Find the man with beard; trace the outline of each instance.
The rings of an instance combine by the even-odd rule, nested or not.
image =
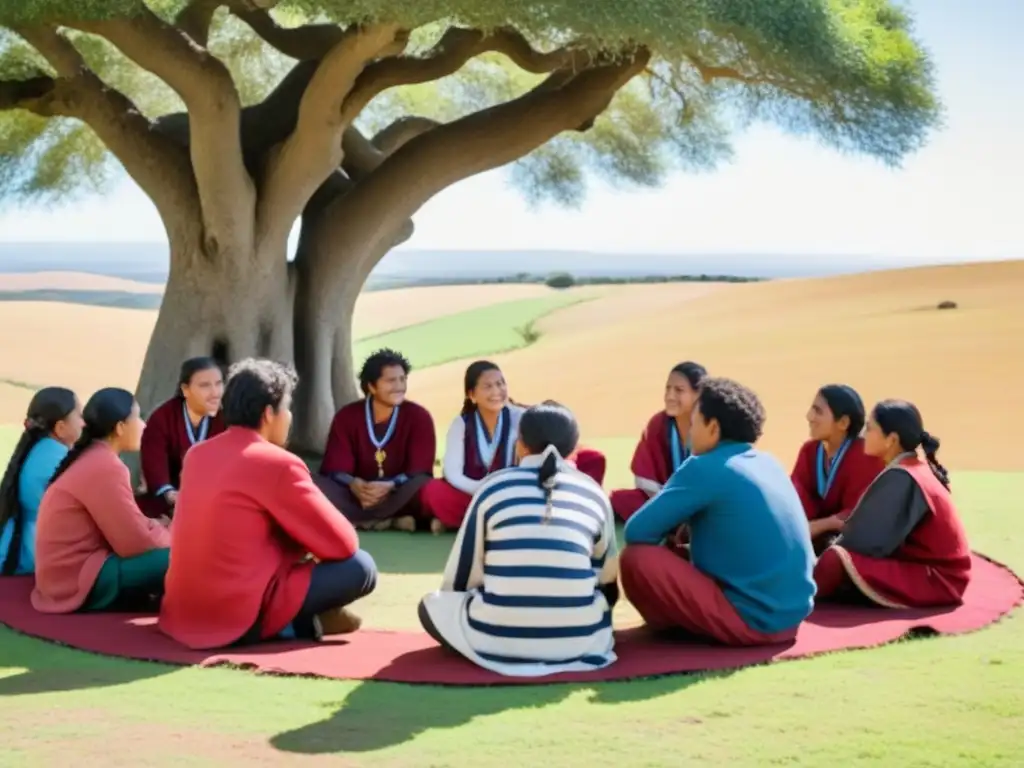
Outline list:
[[[135,499],[145,515],[152,518],[173,517],[178,494],[182,464],[186,452],[193,446],[224,431],[225,427],[220,411],[224,386],[222,370],[216,361],[208,356],[187,359],[181,366],[178,391],[175,396],[155,409],[147,421],[147,426],[142,438],[140,454],[144,489]]]
[[[432,418],[427,410],[406,398],[407,382],[411,366],[403,355],[391,349],[382,349],[367,357],[360,372],[360,385],[365,397],[341,408],[333,419],[317,481],[318,486],[344,515],[358,528],[376,530],[391,528],[413,532],[421,516],[420,491],[432,476],[436,450],[436,435]]]

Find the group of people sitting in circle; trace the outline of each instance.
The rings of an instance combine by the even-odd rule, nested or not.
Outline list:
[[[616,660],[611,612],[623,591],[651,630],[738,646],[791,642],[818,600],[854,601],[887,608],[957,605],[972,572],[970,547],[951,498],[947,473],[936,457],[940,441],[925,431],[918,408],[902,400],[881,400],[868,413],[855,389],[831,384],[818,390],[808,411],[810,434],[789,474],[773,456],[757,448],[766,414],[756,394],[733,379],[710,377],[701,365],[689,361],[672,368],[665,385],[664,407],[648,421],[632,458],[635,488],[604,492],[605,456],[579,444],[579,427],[570,409],[549,400],[529,407],[514,403],[498,365],[478,360],[466,369],[464,405],[448,429],[440,477],[434,477],[436,438],[431,414],[406,397],[410,364],[400,353],[385,349],[370,355],[359,374],[364,397],[341,408],[333,419],[322,462],[315,472],[287,448],[296,378],[293,369],[267,359],[248,359],[232,365],[226,380],[214,359],[190,359],[182,365],[179,391],[145,422],[130,391],[102,388],[82,407],[73,391],[52,386],[36,393],[0,488],[0,563],[4,575],[33,575],[32,605],[40,612],[158,610],[160,630],[191,649],[212,649],[286,638],[313,639],[356,631],[362,622],[349,606],[375,589],[379,577],[372,556],[360,547],[359,530],[457,530],[439,588],[417,606],[421,625],[442,647],[503,675],[532,676],[603,668]],[[135,488],[120,453],[140,451],[143,485]],[[616,521],[625,522],[623,552],[616,539]]]

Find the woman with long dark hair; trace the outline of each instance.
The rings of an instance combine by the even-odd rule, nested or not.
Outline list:
[[[491,473],[477,489],[457,535],[444,574],[441,590],[423,598],[418,612],[424,628],[438,643],[483,667],[505,675],[527,677],[602,668],[615,661],[611,611],[618,598],[617,577],[618,569],[614,519],[607,496],[596,482],[565,459],[576,450],[580,432],[572,412],[557,403],[547,402],[529,408],[522,415],[516,447],[519,465]]]
[[[611,502],[616,515],[623,521],[627,520],[649,500],[657,494],[672,475],[691,454],[688,437],[691,413],[701,384],[707,373],[703,365],[690,361],[678,363],[669,373],[664,390],[664,408],[656,413],[648,422],[635,449],[630,467],[634,477],[635,488],[614,490],[611,494]]]
[[[194,445],[223,432],[226,428],[220,411],[223,392],[223,372],[216,360],[209,357],[196,357],[185,360],[181,365],[177,390],[171,398],[156,408],[150,416],[142,439],[140,454],[143,488],[137,499],[138,505],[147,516],[157,518],[173,516],[179,490],[181,469],[185,453]]]
[[[443,464],[443,478],[430,480],[421,493],[424,511],[431,519],[431,531],[437,533],[460,528],[473,495],[489,474],[514,465],[520,418],[527,407],[509,398],[508,385],[499,365],[487,360],[478,360],[468,365],[464,377],[464,397],[461,411],[453,420],[447,432]],[[571,456],[564,457],[600,485],[605,471],[605,456],[594,449],[576,448]]]
[[[128,468],[120,459],[120,453],[138,451],[145,423],[139,416],[139,406],[130,392],[116,388],[99,389],[87,402],[83,411],[84,425],[83,432],[58,467],[40,504],[36,532],[36,575],[31,604],[44,613],[69,613],[81,610],[106,610],[143,605],[163,591],[163,581],[168,565],[169,530],[143,515],[135,501]]]
[[[791,476],[809,522],[810,533],[817,553],[824,550],[842,530],[845,521],[866,489],[884,468],[883,460],[865,453],[862,433],[867,418],[863,400],[853,388],[842,384],[830,384],[819,388],[807,414],[810,438],[800,449]]]
[[[948,472],[937,459],[940,440],[925,430],[919,409],[905,400],[883,400],[873,408],[865,434],[865,452],[884,461],[885,468],[863,495],[846,522],[839,539],[819,557],[814,573],[818,599],[866,599],[879,606],[895,608],[921,608],[960,604],[970,578],[971,554],[966,534],[951,497]]]
[[[443,463],[443,479],[431,479],[422,491],[422,502],[425,513],[431,517],[431,530],[436,533],[458,528],[465,516],[473,495],[489,474],[514,465],[520,418],[525,409],[509,399],[507,382],[500,368],[492,361],[478,360],[468,365],[464,377],[464,397],[462,409],[452,422],[447,432]]]
[[[0,486],[0,573],[7,575],[32,574],[35,568],[36,521],[40,502],[53,474],[81,433],[83,425],[81,406],[74,392],[63,387],[47,387],[38,391],[29,403],[23,432],[11,455]]]

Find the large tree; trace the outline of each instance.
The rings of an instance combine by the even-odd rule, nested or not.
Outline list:
[[[910,17],[890,0],[347,0],[0,0],[0,185],[7,200],[63,200],[77,192],[98,190],[122,168],[151,199],[164,223],[170,248],[169,280],[138,385],[139,399],[148,410],[170,390],[181,358],[210,353],[227,362],[254,354],[294,361],[302,379],[295,434],[300,447],[319,449],[336,405],[355,397],[350,322],[356,298],[370,271],[386,252],[411,235],[411,218],[431,197],[466,177],[513,163],[513,179],[533,197],[578,202],[589,167],[613,180],[652,185],[675,167],[710,168],[729,155],[728,136],[756,119],[894,164],[921,145],[939,116],[929,59],[913,35]],[[302,228],[297,253],[288,259],[288,239],[297,221]]]

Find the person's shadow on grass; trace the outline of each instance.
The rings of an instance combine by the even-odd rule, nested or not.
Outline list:
[[[369,681],[359,684],[345,699],[338,710],[325,720],[275,735],[269,742],[278,750],[301,754],[339,754],[374,751],[401,744],[431,730],[457,728],[475,719],[513,710],[542,708],[559,703],[579,691],[591,691],[590,700],[595,703],[608,704],[647,700],[670,694],[704,679],[700,677],[679,675],[673,677],[610,683],[559,683],[534,685],[458,686],[410,685]]]
[[[154,663],[114,658],[67,648],[58,644],[29,637],[0,625],[0,668],[17,669],[22,671],[0,677],[0,698],[12,696],[110,687],[147,679],[177,671],[180,667]]]

